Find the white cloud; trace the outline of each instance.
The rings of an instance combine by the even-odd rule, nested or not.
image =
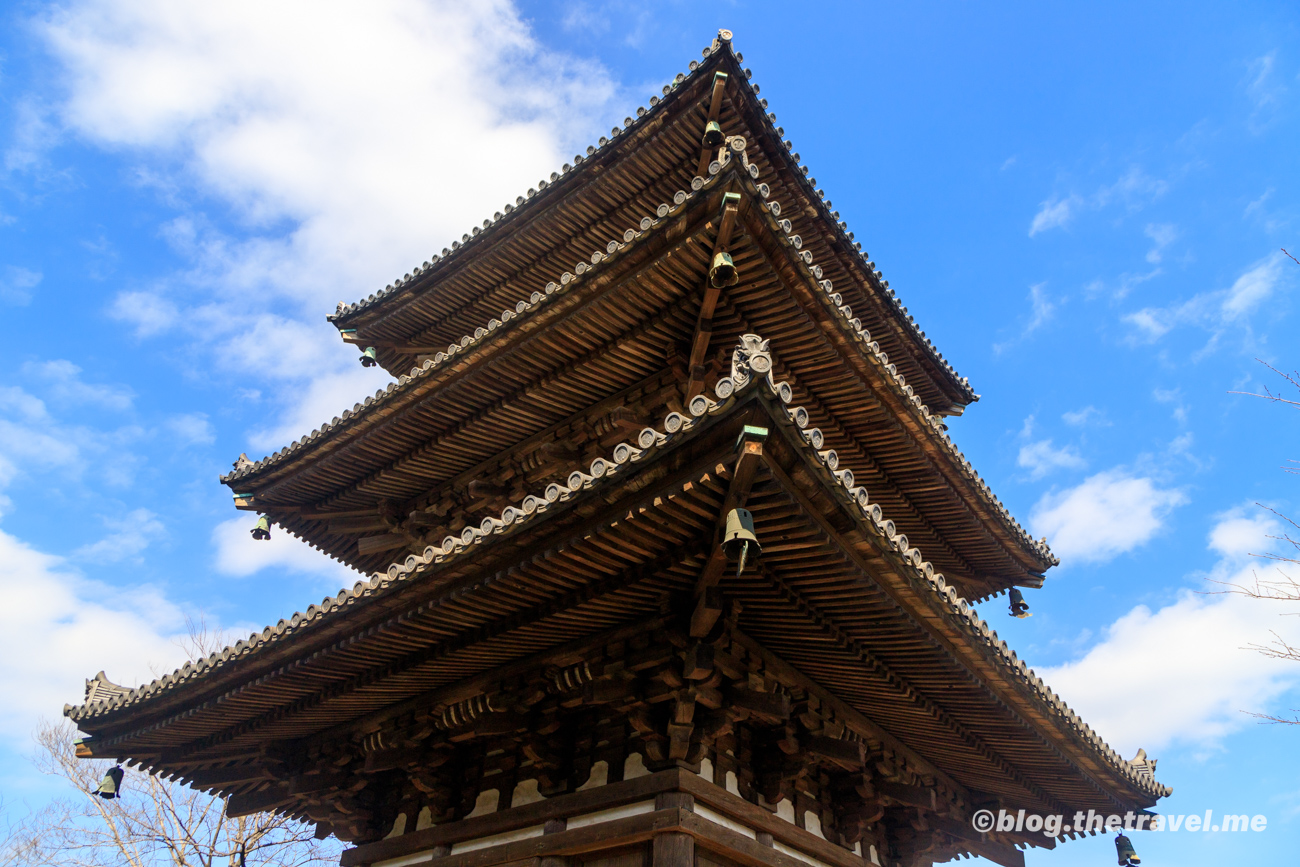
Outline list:
[[[140,291],[120,292],[109,305],[108,312],[113,318],[133,325],[137,336],[142,337],[151,336],[168,330],[180,320],[180,312],[172,302],[154,293]]]
[[[272,567],[290,572],[316,574],[336,580],[340,586],[353,584],[359,576],[358,572],[328,557],[280,528],[272,526],[270,540],[256,541],[251,538],[250,531],[256,521],[256,515],[245,514],[220,523],[213,530],[212,541],[216,551],[215,567],[219,573],[237,577],[246,577]]]
[[[270,452],[340,415],[343,410],[351,408],[380,382],[374,371],[363,368],[358,364],[350,364],[340,371],[318,377],[305,385],[294,406],[274,419],[271,426],[250,432],[250,442],[253,447]],[[343,350],[348,361],[353,361],[355,350],[352,346]]]
[[[129,388],[114,384],[88,384],[81,379],[82,369],[70,361],[59,359],[46,362],[27,362],[21,367],[24,374],[45,384],[44,393],[54,402],[74,407],[95,406],[119,412],[130,409],[135,396]]]
[[[1063,198],[1051,198],[1041,203],[1040,208],[1032,220],[1029,232],[1030,238],[1041,232],[1067,225],[1072,217],[1074,212],[1083,201],[1074,195]]]
[[[1249,80],[1246,86],[1247,95],[1253,106],[1248,122],[1248,127],[1251,132],[1257,134],[1264,132],[1278,115],[1278,111],[1287,92],[1287,87],[1274,76],[1277,52],[1273,51],[1257,58],[1249,64],[1248,74]]]
[[[6,486],[21,470],[77,469],[81,463],[81,449],[75,441],[57,430],[44,402],[16,386],[0,387],[0,487]]]
[[[205,445],[212,444],[215,440],[215,432],[205,413],[197,412],[172,416],[165,420],[164,427],[184,443],[196,445]]]
[[[1212,349],[1229,328],[1250,329],[1249,318],[1266,303],[1286,281],[1284,253],[1277,252],[1255,263],[1237,278],[1230,288],[1199,293],[1185,302],[1168,307],[1150,307],[1125,315],[1121,320],[1135,328],[1134,337],[1140,342],[1153,343],[1180,325],[1194,325],[1210,331],[1212,336],[1204,351]]]
[[[1236,595],[1207,595],[1184,590],[1174,602],[1154,611],[1141,604],[1119,618],[1108,628],[1100,641],[1078,660],[1039,672],[1101,735],[1126,756],[1138,748],[1159,749],[1181,742],[1206,746],[1253,720],[1245,712],[1265,712],[1300,681],[1300,672],[1294,663],[1268,659],[1247,647],[1270,642],[1270,631],[1286,626],[1279,616],[1285,612],[1275,603],[1252,600]],[[1277,531],[1274,521],[1236,511],[1223,515],[1210,533],[1210,547],[1222,557],[1208,577],[1237,584],[1254,584],[1252,574],[1260,565],[1247,562],[1246,551],[1266,549],[1265,535]],[[1220,585],[1206,584],[1205,589],[1214,590]]]
[[[17,386],[0,386],[0,491],[20,475],[55,472],[71,479],[79,479],[93,459],[97,480],[115,486],[125,485],[132,481],[138,459],[129,448],[145,434],[140,427],[130,423],[111,429],[65,423],[51,413],[46,401]],[[78,408],[97,401],[117,410],[130,396],[113,386],[90,386],[77,381],[70,384],[51,382],[48,390],[54,400],[67,403]]]
[[[123,291],[110,304],[110,315],[131,324],[141,338],[174,330],[227,370],[258,377],[256,389],[276,406],[275,418],[304,418],[304,410],[324,407],[322,392],[334,394],[327,418],[384,382],[383,374],[357,375],[355,356],[321,319],[340,300],[356,300],[421,261],[543,179],[600,134],[617,88],[603,67],[542,49],[513,5],[502,0],[468,4],[439,0],[383,0],[361,6],[336,0],[321,0],[305,16],[298,7],[259,3],[178,4],[157,0],[128,4],[103,0],[80,0],[50,11],[42,30],[66,73],[59,115],[65,130],[139,164],[136,171],[182,214],[160,230],[189,267],[150,286]],[[233,234],[216,229],[199,208],[212,199],[232,208],[242,226]],[[293,437],[326,419],[312,416]]]
[[[1112,559],[1145,543],[1161,529],[1169,512],[1187,499],[1179,490],[1159,488],[1151,478],[1135,476],[1119,467],[1093,475],[1075,487],[1043,495],[1031,511],[1030,523],[1036,534],[1047,536],[1054,552],[1066,562],[1071,558],[1084,562],[1099,562]]]
[[[30,303],[32,296],[31,290],[35,288],[41,282],[43,275],[39,272],[16,266],[6,266],[0,276],[0,302],[17,306],[23,306]]]
[[[105,518],[104,522],[110,532],[98,541],[78,548],[71,555],[73,559],[98,564],[119,562],[125,560],[138,560],[141,553],[156,539],[165,535],[165,527],[155,514],[146,509],[140,508],[131,511],[121,518]]]
[[[1157,224],[1153,223],[1146,226],[1145,231],[1146,236],[1152,240],[1153,246],[1146,256],[1147,261],[1152,264],[1157,264],[1162,261],[1164,250],[1178,238],[1177,228],[1171,224]]]
[[[1044,288],[1046,284],[1041,283],[1030,286],[1030,298],[1032,310],[1032,317],[1023,330],[1027,334],[1036,330],[1049,320],[1053,315],[1057,305],[1046,295]]]
[[[999,354],[1036,331],[1052,318],[1060,302],[1053,301],[1045,290],[1046,283],[1039,283],[1030,286],[1029,297],[1031,309],[1030,318],[1019,330],[1017,334],[1005,341],[994,344],[994,351]]]
[[[1181,424],[1185,424],[1188,420],[1189,410],[1182,398],[1181,389],[1163,389],[1157,388],[1153,390],[1153,397],[1157,402],[1174,406],[1170,415]]]
[[[1224,320],[1229,322],[1238,321],[1251,313],[1270,297],[1280,278],[1283,261],[1281,254],[1274,254],[1267,259],[1257,264],[1239,277],[1227,291],[1220,308]]]
[[[1134,166],[1113,184],[1101,187],[1093,197],[1094,207],[1102,208],[1116,202],[1122,204],[1129,211],[1139,210],[1149,202],[1163,195],[1168,189],[1168,182],[1150,177],[1140,167]]]
[[[1062,418],[1068,425],[1079,427],[1094,424],[1100,426],[1107,426],[1111,424],[1105,417],[1105,413],[1094,406],[1089,405],[1078,410],[1063,413]]]
[[[1026,444],[1020,448],[1018,456],[1018,466],[1031,470],[1031,478],[1037,480],[1057,469],[1081,469],[1087,464],[1073,447],[1068,445],[1058,449],[1053,447],[1051,439]]]
[[[1101,210],[1113,204],[1122,205],[1129,213],[1141,210],[1147,204],[1163,195],[1168,189],[1168,182],[1150,177],[1140,167],[1134,166],[1112,184],[1102,186],[1094,193],[1086,198],[1075,194],[1064,197],[1052,197],[1042,202],[1031,223],[1029,237],[1055,228],[1066,227],[1082,210]],[[1170,229],[1173,227],[1156,227],[1162,229]]]
[[[0,660],[22,660],[22,665],[0,665],[0,734],[18,748],[23,748],[39,717],[57,718],[64,703],[78,704],[84,696],[84,679],[104,669],[111,680],[131,687],[154,677],[153,671],[170,670],[185,658],[176,640],[186,632],[182,612],[152,588],[136,585],[127,595],[85,579],[59,558],[38,551],[0,530],[0,592],[6,603],[0,607]]]

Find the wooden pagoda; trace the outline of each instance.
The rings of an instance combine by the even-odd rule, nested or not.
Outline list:
[[[698,62],[596,146],[394,285],[331,316],[345,340],[396,377],[387,388],[281,451],[223,477],[239,505],[371,577],[225,650],[135,690],[96,677],[69,716],[86,735],[81,755],[125,760],[227,798],[230,815],[277,810],[352,843],[344,867],[564,867],[897,867],[978,854],[1005,866],[1023,864],[1023,847],[1056,845],[1041,833],[973,829],[976,810],[1116,814],[1145,810],[1166,793],[1144,761],[1122,761],[977,616],[971,606],[1017,587],[1038,587],[1055,558],[1012,519],[949,439],[944,422],[977,398],[921,332],[791,148],[723,30]],[[754,540],[744,564],[722,534],[734,509],[752,515]]]

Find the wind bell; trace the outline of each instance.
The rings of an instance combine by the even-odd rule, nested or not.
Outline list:
[[[710,285],[714,288],[724,288],[736,285],[739,281],[738,272],[731,256],[728,252],[719,251],[714,256],[709,274]]]
[[[120,765],[107,770],[99,786],[94,793],[105,799],[115,799],[120,797],[121,787],[124,776],[124,771]]]
[[[360,362],[363,367],[370,368],[378,365],[377,352],[375,346],[367,346],[364,350],[360,358]]]
[[[719,147],[724,142],[724,136],[720,125],[716,120],[711,120],[707,123],[702,142],[705,147],[710,149]]]
[[[253,540],[264,541],[270,539],[269,524],[270,526],[269,518],[264,515],[259,517],[257,522],[250,532]]]
[[[1029,607],[1025,601],[1022,593],[1018,588],[1012,587],[1009,591],[1010,614],[1014,617],[1022,619],[1032,616],[1029,611]]]
[[[1140,865],[1141,862],[1135,851],[1129,838],[1120,832],[1115,839],[1119,867],[1129,867],[1129,865]]]
[[[755,555],[762,552],[755,534],[752,514],[747,509],[737,508],[729,512],[727,516],[722,544],[724,552],[728,557],[738,557],[737,577],[743,572],[752,545]]]

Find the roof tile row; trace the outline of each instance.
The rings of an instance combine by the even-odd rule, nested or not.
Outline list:
[[[136,689],[88,689],[88,701],[80,707],[65,706],[65,714],[75,721],[103,715],[163,693],[318,625],[340,611],[367,598],[391,592],[417,578],[431,565],[439,564],[532,521],[555,504],[569,500],[581,492],[603,486],[701,424],[708,417],[726,413],[742,396],[761,381],[783,408],[793,397],[789,384],[773,380],[773,364],[766,341],[755,335],[745,335],[733,358],[731,376],[720,379],[714,389],[715,400],[700,394],[689,402],[687,414],[672,412],[665,417],[661,429],[643,428],[635,442],[616,445],[609,458],[598,458],[585,470],[574,470],[564,483],[551,483],[538,495],[527,496],[519,507],[509,506],[497,517],[488,517],[422,552],[390,565],[388,570],[322,601],[206,659],[188,663],[171,674]],[[855,485],[852,469],[841,467],[834,450],[817,450],[821,439],[817,429],[808,429],[809,415],[802,407],[784,408],[787,423],[800,431],[799,439],[823,467],[828,483],[844,502],[857,509],[860,525],[884,539],[906,569],[929,590],[930,597],[979,644],[991,648],[1000,663],[1134,786],[1162,798],[1173,790],[1157,783],[1145,767],[1125,761],[1037,676],[934,568],[870,499],[865,488]]]
[[[809,177],[809,169],[805,164],[800,171],[792,173],[805,185],[810,196],[820,207],[824,221],[835,228],[844,249],[854,249],[868,275],[878,282],[881,293],[933,360],[960,383],[968,399],[978,399],[967,378],[960,376],[919,326],[876,267],[839,214],[816,186],[815,178]],[[330,320],[338,320],[368,308],[412,285],[442,262],[465,257],[460,251],[498,224],[526,205],[573,169],[566,163],[560,173],[551,173],[549,185],[545,179],[516,199],[514,206],[508,204],[491,219],[485,219],[481,228],[476,226],[448,248],[378,292],[351,305],[340,303]],[[657,97],[651,97],[650,108],[638,107],[635,118],[627,117],[622,128],[614,127],[609,138],[601,136],[597,146],[588,146],[587,159],[639,127],[664,103]],[[662,88],[665,98],[703,68],[704,64],[692,60],[687,74],[679,73],[672,83]],[[703,50],[704,57],[730,49],[731,31],[721,30],[712,45]],[[776,126],[776,114],[769,111],[763,116],[777,139],[781,141],[784,130]],[[793,163],[799,165],[800,157],[788,139],[782,143]],[[752,70],[744,69],[746,83],[757,97],[760,87],[752,82]],[[574,157],[574,168],[585,160],[579,155]],[[759,104],[766,112],[768,100],[760,99]],[[738,62],[743,62],[743,55],[737,52],[734,56]]]
[[[237,464],[236,469],[220,478],[227,485],[286,459],[345,422],[405,390],[410,383],[433,373],[513,320],[531,314],[547,302],[572,288],[578,280],[617,256],[659,222],[684,208],[687,202],[715,183],[731,159],[729,153],[725,162],[714,161],[709,167],[710,179],[694,178],[689,191],[677,191],[671,204],[659,204],[655,216],[642,218],[639,229],[627,229],[621,241],[611,240],[604,251],[594,251],[590,257],[545,286],[543,292],[534,292],[528,301],[520,301],[514,310],[507,310],[430,359],[353,408],[289,446],[258,462]],[[782,231],[805,272],[822,290],[822,299],[835,319],[864,347],[867,358],[872,361],[919,418],[943,442],[953,460],[1022,545],[1034,551],[1047,564],[1058,564],[1045,540],[1034,540],[1001,502],[949,436],[941,416],[931,413],[880,347],[842,299],[808,250],[802,250],[802,240],[788,220],[780,219],[781,205],[773,200],[763,203],[773,226]],[[733,149],[742,161],[751,184],[751,193],[765,201],[771,192],[765,183],[755,183],[758,168],[745,157],[745,141],[733,136]]]

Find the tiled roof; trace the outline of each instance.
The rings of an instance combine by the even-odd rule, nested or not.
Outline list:
[[[756,389],[771,409],[771,415],[799,434],[791,437],[821,468],[821,481],[856,513],[859,527],[885,541],[901,574],[922,590],[926,603],[964,631],[971,646],[988,648],[1004,675],[1021,684],[1065,729],[1074,731],[1108,766],[1137,789],[1160,798],[1173,791],[1156,782],[1148,764],[1124,761],[1022,661],[908,540],[855,483],[852,469],[841,465],[834,450],[819,450],[820,435],[808,426],[808,413],[801,407],[787,408],[792,392],[788,384],[772,379],[773,363],[765,341],[754,335],[746,335],[733,363],[732,376],[719,380],[712,399],[701,394],[690,401],[687,413],[669,412],[659,429],[646,427],[633,443],[620,443],[607,458],[598,458],[587,467],[571,472],[565,483],[553,483],[494,517],[488,517],[416,555],[411,556],[333,596],[206,659],[190,663],[168,675],[136,689],[110,688],[78,707],[65,706],[65,715],[78,722],[122,710],[204,678],[216,670],[266,652],[268,648],[334,621],[349,607],[393,593],[419,579],[429,567],[458,557],[470,550],[539,519],[552,505],[600,488],[683,437],[709,417],[725,414]]]
[[[372,412],[444,369],[459,355],[518,323],[612,262],[650,232],[661,221],[681,211],[691,199],[710,189],[722,176],[724,166],[715,162],[710,168],[710,178],[694,178],[690,191],[682,190],[675,195],[673,202],[659,205],[654,216],[643,218],[638,229],[627,229],[621,241],[610,241],[604,250],[592,251],[588,261],[579,262],[526,301],[521,301],[514,310],[505,310],[470,334],[404,375],[370,398],[287,447],[260,461],[245,464],[220,478],[222,482],[237,489],[241,479],[263,471],[283,461],[364,415]],[[1045,540],[1034,540],[995,495],[951,439],[939,415],[932,414],[865,329],[822,273],[809,251],[799,249],[803,244],[788,220],[782,220],[780,203],[766,200],[770,194],[766,185],[757,181],[757,167],[745,163],[747,170],[740,172],[749,193],[761,202],[774,226],[786,233],[787,243],[793,248],[806,278],[821,288],[820,296],[833,320],[846,331],[923,426],[928,427],[949,453],[949,457],[1023,547],[1035,553],[1045,564],[1058,565]],[[744,147],[741,141],[736,158],[744,160]]]
[[[450,268],[469,258],[495,236],[498,226],[519,222],[519,215],[533,212],[566,193],[570,178],[580,173],[566,165],[561,172],[552,172],[549,182],[544,180],[498,212],[445,249],[380,291],[350,305],[341,302],[335,313],[327,317],[341,327],[351,317],[400,294],[426,278]],[[789,140],[782,140],[784,130],[776,126],[776,114],[767,111],[767,100],[758,98],[760,87],[752,82],[752,70],[745,68],[743,82],[762,109],[767,133],[782,145],[793,175],[798,178],[810,200],[816,203],[823,224],[834,227],[843,248],[855,250],[865,271],[874,279],[880,297],[885,299],[933,363],[945,371],[971,401],[979,400],[968,380],[957,372],[919,326],[861,245],[815,183],[807,166],[796,169],[801,159]],[[706,69],[706,63],[691,61],[687,73],[680,73],[662,91],[665,99],[651,98],[649,107],[638,107],[634,117],[626,118],[623,126],[612,128],[609,138],[602,136],[596,145],[587,147],[587,158],[575,157],[575,164],[589,160],[653,120],[675,90]],[[702,51],[705,60],[720,52],[732,52],[730,30],[720,30],[717,39]],[[743,62],[743,55],[735,51],[733,56],[738,64]]]

